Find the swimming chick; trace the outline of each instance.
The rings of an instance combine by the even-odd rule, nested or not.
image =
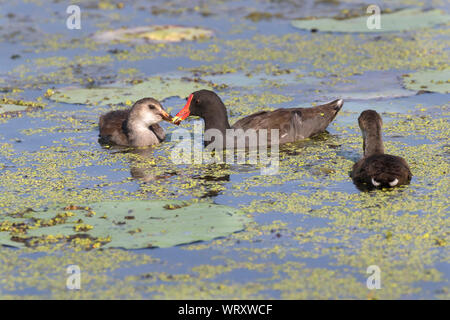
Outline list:
[[[384,147],[382,139],[382,118],[375,110],[364,110],[358,118],[359,125],[362,130],[364,157],[354,164],[351,176],[355,184],[362,190],[380,188],[391,188],[409,183],[412,177],[410,169],[406,161],[402,158],[384,153]]]
[[[158,123],[163,120],[171,122],[172,118],[163,108],[161,104],[156,99],[150,98],[144,98],[139,100],[128,110],[120,110],[112,111],[100,116],[99,125],[100,136],[99,141],[102,144],[106,144],[136,147],[144,147],[160,143],[164,140],[165,136],[164,130]]]

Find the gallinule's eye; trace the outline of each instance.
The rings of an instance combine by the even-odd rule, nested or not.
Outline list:
[[[155,106],[150,104],[149,106],[148,104],[149,109],[152,110],[156,109],[156,107]]]

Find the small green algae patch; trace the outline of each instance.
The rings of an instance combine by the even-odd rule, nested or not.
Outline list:
[[[263,12],[255,11],[246,15],[245,18],[250,20],[254,22],[264,21],[273,19],[274,18],[282,18],[282,15],[280,14],[273,14],[269,12]]]
[[[440,10],[435,10],[423,11],[420,9],[406,9],[391,13],[381,13],[380,18],[380,28],[369,28],[367,24],[370,16],[360,17],[340,20],[327,18],[320,19],[300,20],[295,20],[291,22],[292,26],[301,29],[309,30],[314,29],[319,31],[330,32],[359,33],[395,32],[414,30],[419,30],[425,28],[429,28],[440,24],[444,24],[450,22],[450,15]]]

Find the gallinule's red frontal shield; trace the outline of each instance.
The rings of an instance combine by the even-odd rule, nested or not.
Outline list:
[[[187,118],[190,114],[190,107],[194,94],[190,94],[189,96],[186,104],[181,111],[177,113],[175,117],[173,117],[172,122],[177,125],[179,125],[179,123]]]

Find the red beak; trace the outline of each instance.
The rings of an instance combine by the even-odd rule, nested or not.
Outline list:
[[[181,111],[176,114],[174,118],[173,116],[172,122],[177,125],[179,125],[179,123],[187,118],[190,114],[190,105],[193,98],[193,94],[190,94],[189,96],[186,104]]]

